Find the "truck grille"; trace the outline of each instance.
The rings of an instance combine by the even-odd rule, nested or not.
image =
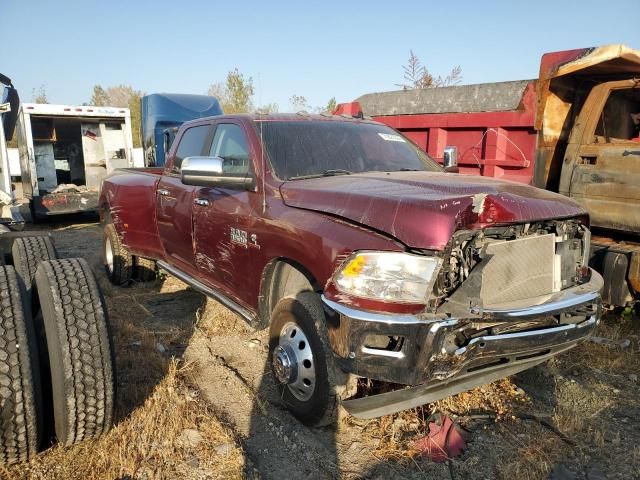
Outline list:
[[[484,305],[488,305],[513,301],[534,297],[551,293],[557,288],[555,272],[556,272],[555,234],[546,234],[505,241],[496,241],[486,244],[486,254],[490,257],[482,270],[480,297]]]

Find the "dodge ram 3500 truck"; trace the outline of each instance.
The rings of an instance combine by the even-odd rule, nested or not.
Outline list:
[[[600,318],[602,277],[587,266],[590,236],[586,211],[569,198],[533,187],[487,178],[447,173],[416,145],[391,128],[375,122],[331,116],[278,114],[217,116],[188,122],[180,127],[163,168],[121,169],[105,179],[100,199],[105,265],[113,283],[124,284],[156,265],[235,311],[257,328],[270,328],[269,363],[285,405],[304,423],[315,426],[332,421],[340,402],[354,417],[369,418],[430,402],[521,371],[569,349],[592,332]],[[387,393],[351,399],[358,376],[405,386]]]

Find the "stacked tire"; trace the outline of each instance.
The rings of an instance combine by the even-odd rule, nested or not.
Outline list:
[[[48,237],[20,237],[15,240],[12,248],[13,266],[0,266],[0,463],[6,465],[29,460],[48,443],[53,432],[59,443],[67,446],[88,439],[99,437],[110,428],[113,418],[115,387],[114,357],[105,303],[89,265],[82,259],[57,259],[56,250]]]
[[[0,460],[4,465],[25,461],[31,458],[40,448],[43,421],[42,414],[42,401],[38,354],[30,307],[23,283],[12,266],[0,266],[0,419]]]

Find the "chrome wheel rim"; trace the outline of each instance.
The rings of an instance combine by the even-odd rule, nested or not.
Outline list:
[[[309,341],[302,329],[295,323],[289,322],[282,327],[279,338],[279,342],[273,352],[272,357],[273,368],[276,379],[280,384],[285,385],[294,397],[301,401],[308,401],[312,396],[315,390],[316,381],[315,364]]]
[[[105,258],[107,269],[109,273],[113,273],[113,252],[111,243],[109,238],[105,238]]]

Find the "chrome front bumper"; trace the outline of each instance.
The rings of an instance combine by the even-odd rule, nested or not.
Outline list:
[[[601,316],[600,290],[603,284],[602,277],[592,270],[590,282],[549,295],[521,302],[494,306],[482,310],[470,309],[468,317],[460,315],[455,318],[447,314],[394,315],[357,310],[323,297],[328,319],[329,338],[337,363],[343,370],[364,377],[400,384],[416,386],[378,395],[343,402],[344,407],[355,417],[371,418],[428,403],[513,374],[542,362],[573,347],[593,331]],[[460,347],[459,340],[461,332],[468,330],[471,324],[481,332],[483,326],[501,332],[474,336]],[[393,348],[371,348],[368,343],[375,338],[393,337],[399,340]]]

